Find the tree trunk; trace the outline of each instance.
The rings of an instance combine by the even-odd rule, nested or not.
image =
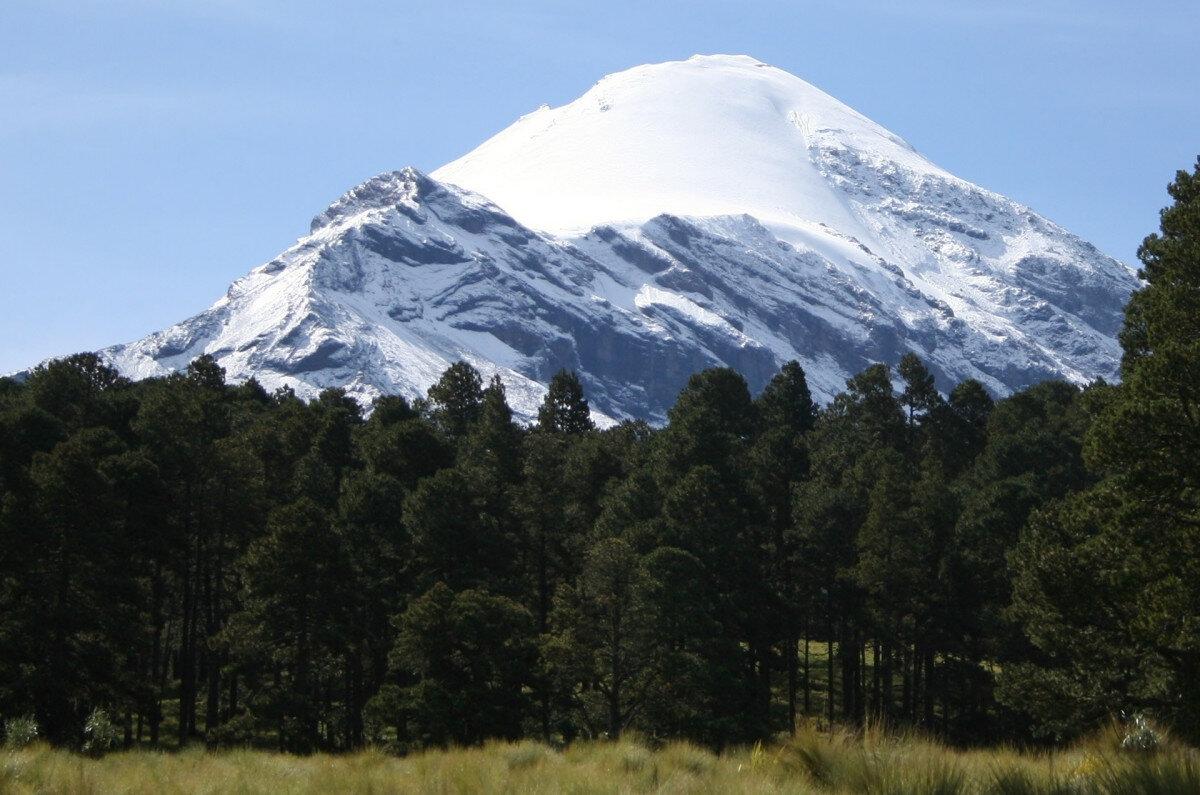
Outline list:
[[[893,696],[893,666],[894,652],[890,640],[885,638],[882,644],[881,653],[880,688],[880,717],[886,725],[892,716]]]
[[[901,648],[902,682],[902,713],[905,720],[912,722],[913,695],[912,664],[912,648],[910,644],[904,643]]]
[[[285,717],[280,709],[276,722],[277,744],[277,750],[282,753],[286,751],[286,744]],[[280,693],[282,686],[282,672],[278,663],[274,666],[273,675],[274,689],[276,693]]]
[[[225,720],[229,720],[236,715],[238,708],[238,675],[235,670],[230,676],[228,681],[227,708]]]
[[[193,639],[192,641],[194,607],[190,563],[185,569],[183,580],[183,611],[180,629],[180,639],[178,655],[179,698],[178,743],[180,747],[185,745],[190,736],[191,715],[194,710],[195,692]]]
[[[830,727],[834,725],[835,707],[835,679],[834,652],[835,644],[832,617],[830,613],[827,617],[827,702],[828,722]]]
[[[620,645],[622,616],[618,608],[611,617],[610,632],[610,668],[612,676],[612,682],[609,692],[609,739],[614,740],[619,738],[622,726],[620,703],[622,678],[624,674],[620,656]]]
[[[934,669],[935,658],[932,649],[926,648],[924,656],[925,674],[925,690],[923,722],[926,727],[932,728],[934,724],[934,698],[937,690],[934,679],[935,667]]]
[[[925,664],[926,653],[923,643],[918,643],[915,648],[914,663],[914,686],[915,690],[914,701],[914,721],[921,726],[925,726],[926,705],[930,694],[928,676],[928,671]]]
[[[152,584],[152,620],[153,624],[150,675],[152,686],[148,716],[150,740],[152,745],[158,746],[161,718],[161,710],[162,688],[165,668],[163,654],[164,619],[162,606],[164,599],[165,586],[163,582],[161,561],[156,558],[153,565]]]
[[[804,689],[804,715],[809,715],[811,711],[810,650],[810,639],[807,618],[806,620],[804,643],[803,669]]]
[[[878,638],[872,638],[872,653],[873,657],[872,661],[871,698],[872,712],[874,716],[878,717],[881,713],[881,682],[880,678],[881,658],[880,644]]]
[[[757,650],[757,675],[756,690],[758,694],[759,726],[766,728],[770,726],[771,678],[771,647],[769,643],[760,643]]]
[[[347,655],[346,683],[347,722],[345,743],[348,748],[355,748],[361,746],[364,742],[362,678],[363,680],[361,648],[356,646],[351,653]]]
[[[858,672],[859,649],[857,648],[855,628],[843,620],[840,624],[839,631],[840,642],[839,657],[841,662],[843,703],[843,716],[845,720],[856,724],[860,722],[860,708],[858,688],[859,681]]]
[[[857,721],[860,725],[864,725],[866,721],[867,706],[866,689],[866,645],[865,640],[860,633],[856,633],[856,648],[858,653],[857,664],[856,689]]]
[[[789,733],[795,736],[797,725],[797,702],[798,680],[797,672],[798,666],[798,651],[799,639],[790,635],[787,644],[788,710],[788,719]]]

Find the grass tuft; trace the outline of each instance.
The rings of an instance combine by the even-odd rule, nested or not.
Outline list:
[[[1029,753],[1007,748],[955,750],[913,733],[890,733],[881,729],[820,731],[810,726],[777,743],[729,750],[719,755],[684,741],[653,748],[633,737],[614,742],[579,742],[561,751],[533,741],[493,742],[482,747],[433,750],[397,757],[376,749],[335,756],[321,754],[305,757],[249,750],[210,752],[194,748],[176,754],[134,749],[94,758],[57,750],[40,743],[0,751],[0,793],[345,793],[728,793],[912,795],[957,795],[961,793],[1012,795],[1159,795],[1200,792],[1200,754],[1176,741],[1166,740],[1150,752],[1129,750],[1118,727],[1110,728],[1073,747],[1050,753]]]

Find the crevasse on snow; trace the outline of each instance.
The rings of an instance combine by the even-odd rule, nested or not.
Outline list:
[[[350,190],[314,220],[309,235],[239,281],[210,310],[147,338],[102,353],[134,378],[163,374],[211,352],[235,380],[255,376],[269,388],[287,384],[306,397],[328,386],[343,386],[365,403],[380,393],[422,394],[451,362],[462,358],[503,379],[517,414],[532,417],[550,376],[561,367],[579,370],[600,420],[639,417],[659,422],[690,373],[708,366],[732,365],[757,389],[789,358],[802,362],[817,396],[827,400],[864,366],[914,352],[927,361],[943,386],[974,377],[999,395],[1052,376],[1079,382],[1116,375],[1121,310],[1137,279],[1129,268],[1019,204],[955,177],[930,163],[903,140],[798,78],[744,56],[698,56],[685,61],[639,67],[607,77],[571,104],[528,114],[472,152],[427,176],[411,169],[379,175]]]

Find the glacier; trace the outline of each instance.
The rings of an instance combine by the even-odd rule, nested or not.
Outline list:
[[[1123,305],[1138,284],[1134,271],[1028,208],[939,169],[902,139],[804,81],[746,56],[717,55],[636,67],[604,78],[580,98],[561,107],[537,109],[459,159],[427,174],[411,168],[380,174],[350,190],[313,219],[308,233],[280,255],[241,278],[208,310],[146,338],[99,352],[133,379],[164,375],[210,353],[235,381],[255,377],[269,389],[288,386],[307,398],[328,387],[342,387],[367,406],[378,394],[420,395],[457,359],[502,378],[517,416],[532,418],[550,377],[561,367],[578,371],[600,423],[636,418],[660,423],[690,374],[710,366],[733,366],[757,390],[790,358],[803,364],[816,397],[825,402],[854,374],[873,362],[893,363],[910,350],[926,361],[942,389],[973,377],[998,396],[1051,377],[1080,383],[1117,374]]]

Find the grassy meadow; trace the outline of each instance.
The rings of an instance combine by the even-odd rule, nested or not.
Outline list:
[[[7,793],[621,793],[947,793],[1092,793],[1141,795],[1200,792],[1200,753],[1166,740],[1155,753],[1123,751],[1120,731],[1115,727],[1069,749],[1040,753],[1003,749],[955,750],[912,735],[807,731],[774,745],[732,750],[719,755],[683,742],[652,749],[632,739],[613,743],[579,743],[560,751],[534,742],[492,743],[479,748],[428,751],[400,758],[375,749],[347,755],[296,756],[251,750],[159,752],[136,750],[92,758],[39,745],[0,752],[0,792]]]

